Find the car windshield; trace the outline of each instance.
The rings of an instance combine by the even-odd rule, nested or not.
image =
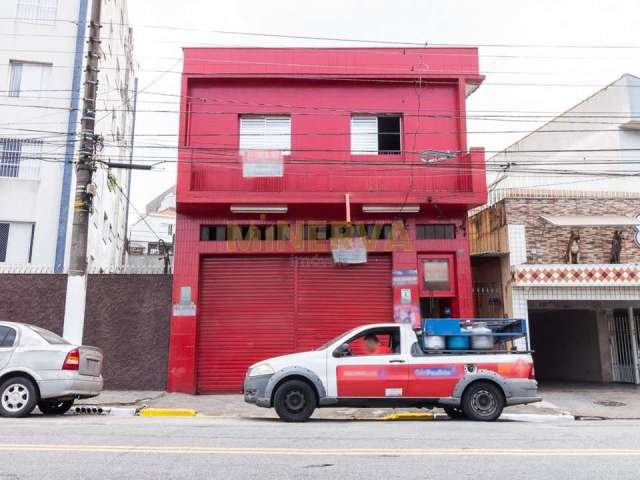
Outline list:
[[[30,329],[36,333],[41,337],[48,343],[54,345],[59,345],[70,344],[65,339],[47,330],[37,327],[33,326],[29,326]]]
[[[361,327],[357,327],[352,329],[333,338],[324,344],[314,350],[319,351],[326,349],[327,348],[341,337],[350,335],[353,332],[360,328]]]

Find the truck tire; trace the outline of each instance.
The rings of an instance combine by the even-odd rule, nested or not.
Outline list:
[[[488,381],[478,381],[473,383],[465,389],[462,399],[462,410],[468,419],[479,421],[494,421],[499,418],[505,405],[505,401],[503,393],[499,387],[493,383]]]
[[[38,403],[38,407],[44,415],[62,415],[66,413],[74,404],[74,400],[42,400]]]
[[[35,407],[38,401],[38,393],[34,384],[30,379],[22,376],[17,376],[8,379],[0,385],[0,416],[11,418],[19,418],[29,415]]]
[[[281,384],[277,389],[274,396],[274,407],[279,417],[286,422],[304,422],[312,415],[317,405],[317,395],[314,389],[306,382],[299,380],[288,380]]]

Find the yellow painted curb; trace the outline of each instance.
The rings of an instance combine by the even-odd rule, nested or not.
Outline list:
[[[140,411],[139,416],[178,416],[183,417],[192,416],[196,416],[197,412],[193,409],[172,408],[145,408]]]
[[[399,412],[401,413],[396,413],[387,415],[381,418],[381,420],[392,421],[420,420],[434,420],[434,413],[403,412]]]

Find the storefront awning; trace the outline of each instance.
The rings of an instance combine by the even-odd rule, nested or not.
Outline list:
[[[570,215],[556,216],[544,215],[540,217],[545,221],[553,225],[558,226],[585,227],[592,226],[627,226],[640,225],[640,218],[636,218],[619,215]]]

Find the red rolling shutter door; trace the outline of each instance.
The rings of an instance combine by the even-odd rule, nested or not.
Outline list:
[[[199,307],[199,331],[197,361],[198,393],[240,392],[246,368],[251,364],[273,356],[313,349],[330,339],[354,327],[367,323],[392,322],[391,256],[370,255],[366,265],[336,266],[328,256],[215,257],[202,259]]]
[[[391,256],[369,255],[367,264],[342,266],[334,264],[330,257],[297,257],[297,308],[296,331],[296,351],[303,351],[315,348],[338,335],[352,328],[368,323],[380,323],[393,321],[391,273]]]
[[[201,263],[198,324],[199,328],[197,361],[198,391],[204,393],[239,392],[247,367],[251,364],[269,357],[290,353],[294,348],[294,275],[294,264],[290,257],[253,257],[204,258]]]

